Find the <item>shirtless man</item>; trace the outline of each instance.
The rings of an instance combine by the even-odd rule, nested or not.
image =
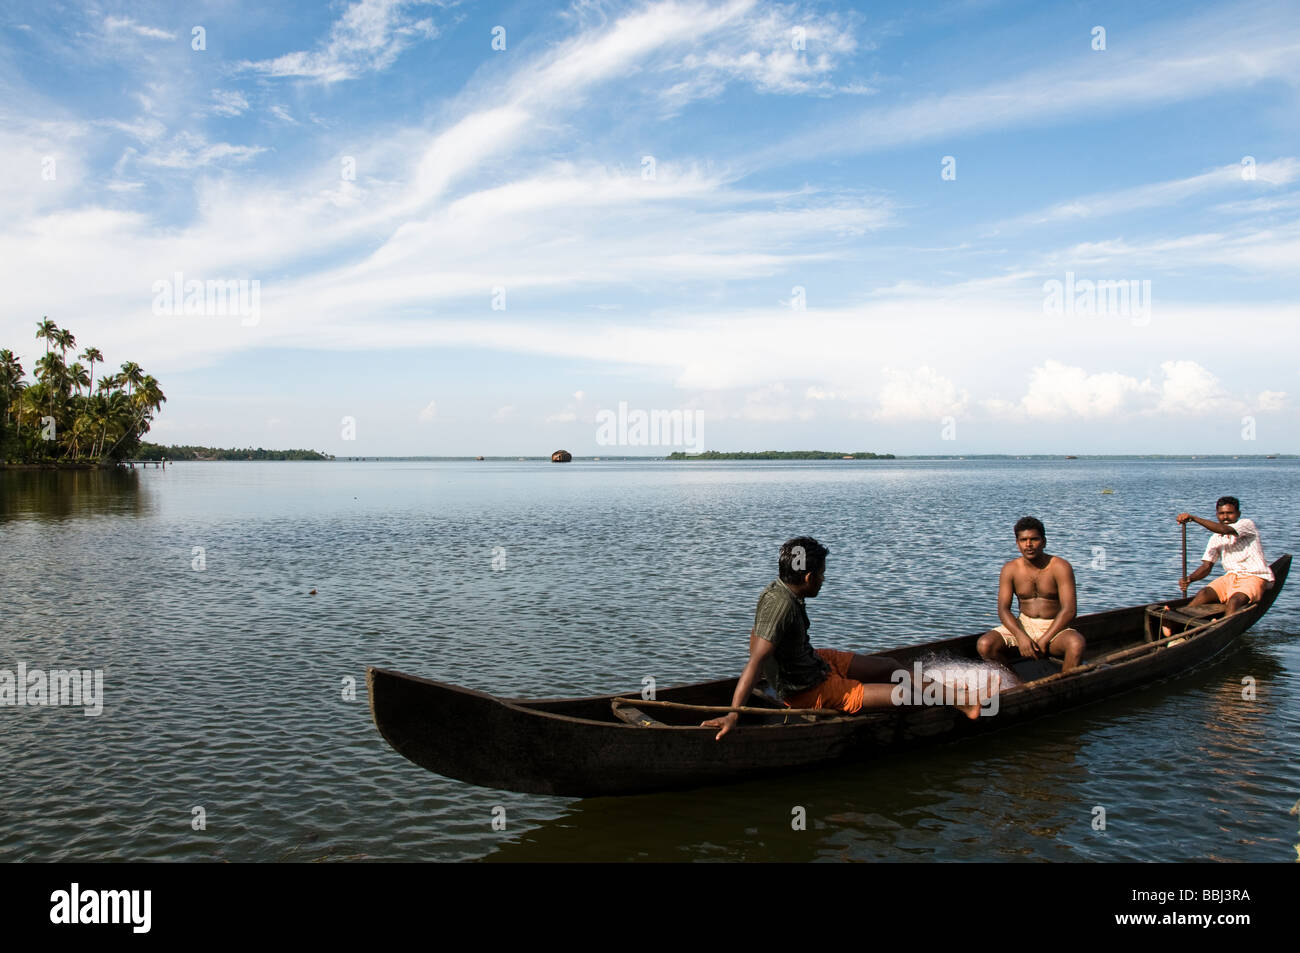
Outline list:
[[[1195,595],[1188,606],[1224,603],[1228,613],[1237,612],[1262,598],[1264,591],[1275,583],[1273,573],[1265,559],[1257,528],[1252,520],[1240,517],[1240,502],[1235,497],[1223,496],[1216,503],[1217,522],[1185,513],[1177,514],[1176,521],[1181,524],[1193,521],[1213,533],[1207,544],[1201,565],[1178,583],[1185,594],[1190,583],[1208,576],[1217,560],[1222,560],[1225,573]]]
[[[979,655],[987,660],[1009,665],[1017,654],[1022,658],[1042,658],[1048,655],[1063,656],[1062,673],[1069,672],[1079,664],[1085,645],[1083,634],[1069,627],[1076,615],[1076,591],[1073,570],[1068,561],[1045,553],[1045,528],[1037,518],[1023,517],[1014,526],[1017,544],[1022,556],[1003,565],[999,579],[998,614],[1002,624],[980,637],[978,644]],[[1011,602],[1013,591],[1019,602],[1020,618],[1011,615]]]

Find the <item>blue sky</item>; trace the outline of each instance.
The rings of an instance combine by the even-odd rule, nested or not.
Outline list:
[[[1297,453],[1300,303],[1300,7],[1290,4],[964,2],[895,6],[816,3],[454,4],[362,0],[329,4],[8,4],[0,18],[0,195],[7,302],[0,312],[0,341],[32,368],[44,314],[115,364],[134,359],[158,378],[169,399],[152,433],[161,442],[315,448],[338,454],[662,454],[681,447],[598,444],[597,414],[619,407],[694,415],[709,449],[814,448],[912,453],[1077,452]],[[158,282],[258,282],[255,314],[167,313],[157,305],[157,286]],[[1090,282],[1123,282],[1128,301],[1104,294],[1089,314]],[[1052,281],[1074,289],[1070,306],[1051,311]]]

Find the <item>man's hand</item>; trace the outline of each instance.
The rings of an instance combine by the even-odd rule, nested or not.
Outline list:
[[[1017,635],[1016,638],[1018,650],[1023,658],[1040,658],[1039,647],[1035,641],[1026,635]]]
[[[1180,589],[1185,595],[1190,585],[1190,580],[1188,577],[1184,577],[1179,580],[1178,585]]]
[[[731,712],[725,716],[704,721],[700,726],[707,727],[717,727],[722,728],[715,737],[715,741],[720,740],[735,726],[739,718],[739,713],[735,712]]]
[[[1193,518],[1191,514],[1185,512],[1183,513],[1179,513],[1176,517],[1176,522],[1180,524],[1184,524],[1192,520]]]

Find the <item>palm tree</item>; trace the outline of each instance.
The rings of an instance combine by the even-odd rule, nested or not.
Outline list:
[[[67,369],[67,379],[69,384],[75,388],[79,395],[82,388],[89,388],[90,379],[86,368],[77,361]]]
[[[21,381],[24,374],[23,368],[11,350],[7,349],[0,349],[0,388],[4,393],[6,425],[9,420],[11,406],[14,391],[21,387]]]
[[[38,339],[44,338],[46,342],[46,353],[49,353],[50,344],[57,340],[59,330],[53,321],[44,316],[42,321],[38,322],[38,329],[35,337]]]
[[[63,361],[66,363],[66,353],[69,348],[75,348],[75,337],[69,329],[58,330],[55,336],[56,345],[61,349]]]
[[[82,439],[87,433],[91,434],[93,444],[93,434],[97,423],[95,418],[91,413],[83,411],[75,420],[69,432],[69,439],[74,459],[79,457],[79,445]]]
[[[81,359],[89,362],[90,366],[89,370],[90,374],[90,383],[87,389],[88,393],[93,392],[93,370],[95,362],[103,362],[104,359],[102,353],[96,347],[87,347],[81,355]]]
[[[160,411],[161,403],[166,402],[166,397],[160,389],[157,380],[151,375],[145,375],[141,383],[141,388],[137,396],[141,398],[144,406],[154,412]]]
[[[143,372],[141,367],[135,362],[126,362],[121,367],[121,381],[129,386],[128,396],[133,393],[135,388],[139,387],[143,379]]]

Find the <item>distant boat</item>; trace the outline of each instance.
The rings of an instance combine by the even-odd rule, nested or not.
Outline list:
[[[840,459],[847,460],[851,460],[855,459],[853,456],[849,455],[845,455]]]
[[[1073,455],[1068,455],[1064,458],[1068,460],[1073,460],[1078,459],[1078,457]]]
[[[475,459],[477,461],[482,461],[485,459],[484,456],[479,455],[481,456],[476,456]]]

